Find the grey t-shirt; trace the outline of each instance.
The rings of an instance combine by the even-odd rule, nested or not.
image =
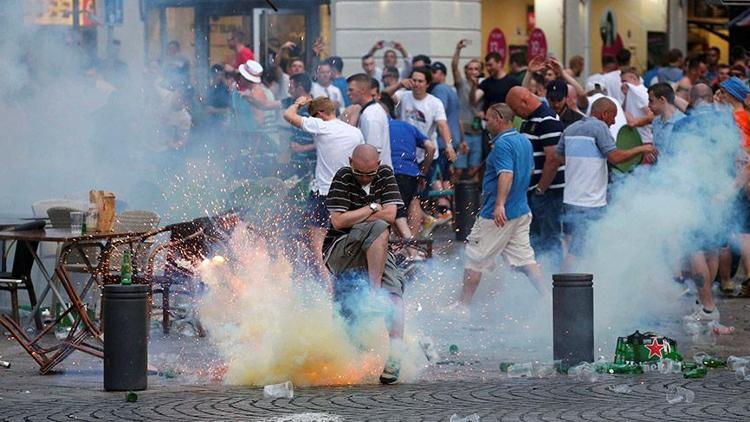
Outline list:
[[[460,117],[465,126],[470,126],[474,118],[481,110],[481,103],[476,106],[472,106],[469,100],[470,85],[466,79],[462,78],[461,82],[457,87],[457,92],[460,104]]]

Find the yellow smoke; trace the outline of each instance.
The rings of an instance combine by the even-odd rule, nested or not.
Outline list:
[[[208,332],[209,337],[219,350],[226,363],[225,383],[240,385],[263,385],[291,380],[295,385],[341,385],[376,382],[388,353],[388,337],[382,317],[376,322],[356,329],[358,347],[354,345],[347,334],[344,322],[333,309],[331,301],[323,291],[292,279],[290,265],[281,254],[272,257],[264,243],[240,227],[230,241],[231,256],[215,257],[200,264],[198,270],[200,277],[208,286],[207,292],[198,307],[200,318]]]

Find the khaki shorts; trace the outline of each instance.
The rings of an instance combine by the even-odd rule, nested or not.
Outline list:
[[[534,252],[530,244],[529,230],[532,217],[530,213],[524,215],[506,222],[504,227],[495,226],[494,220],[478,217],[467,239],[465,268],[480,272],[492,271],[495,267],[497,255],[502,254],[510,266],[519,267],[536,263]]]
[[[377,220],[354,225],[348,234],[340,236],[325,253],[325,262],[329,270],[336,276],[350,270],[367,270],[367,259],[365,254],[376,238],[389,228],[389,224],[382,220]],[[402,297],[404,288],[404,281],[400,270],[397,266],[394,255],[388,252],[380,288]]]

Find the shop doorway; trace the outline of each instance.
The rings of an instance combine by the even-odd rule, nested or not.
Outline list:
[[[287,63],[280,63],[279,53],[283,45],[290,42],[294,44],[289,51],[289,57],[301,57],[303,61],[307,59],[307,46],[309,41],[307,35],[308,24],[306,11],[291,9],[276,11],[265,9],[254,9],[253,21],[254,35],[254,50],[264,67],[272,64],[283,66]]]

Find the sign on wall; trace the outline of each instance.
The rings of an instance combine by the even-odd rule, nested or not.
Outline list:
[[[495,52],[499,54],[501,58],[501,65],[505,65],[505,60],[507,56],[507,43],[504,34],[502,30],[498,28],[493,28],[488,36],[487,45],[487,53]]]
[[[547,43],[545,35],[543,31],[539,28],[534,28],[531,32],[529,36],[528,43],[528,50],[527,54],[528,60],[530,60],[535,57],[540,56],[546,57],[548,52]]]

